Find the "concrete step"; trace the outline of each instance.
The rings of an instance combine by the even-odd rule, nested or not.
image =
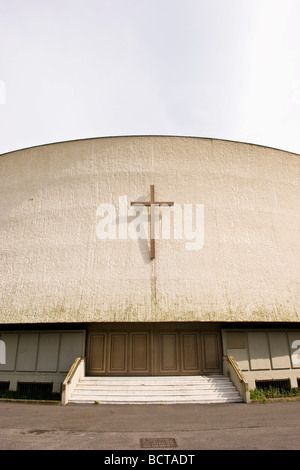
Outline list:
[[[167,403],[218,403],[239,402],[243,401],[238,392],[229,379],[223,376],[166,376],[152,377],[85,377],[79,381],[68,403],[91,403],[116,404]]]
[[[211,388],[209,387],[205,388],[191,387],[193,386],[185,387],[181,386],[159,387],[150,387],[144,386],[138,387],[126,387],[122,388],[110,387],[99,387],[95,388],[85,387],[79,385],[75,388],[74,392],[83,393],[89,392],[90,393],[103,393],[107,392],[117,394],[128,394],[136,392],[139,393],[154,393],[152,394],[166,393],[167,394],[187,392],[194,393],[229,393],[232,391],[238,393],[235,387],[225,387]]]
[[[162,396],[166,397],[185,396],[183,397],[191,396],[210,396],[227,397],[236,396],[239,394],[235,391],[222,391],[218,390],[213,392],[209,390],[198,392],[200,391],[195,390],[173,389],[175,390],[161,391],[144,390],[142,391],[138,390],[122,391],[108,390],[102,391],[80,390],[75,390],[72,395],[72,397],[77,396],[95,396],[99,397],[103,396],[118,397],[122,396],[125,397],[137,397],[141,396],[158,397]]]
[[[83,383],[94,384],[105,384],[122,385],[129,384],[127,385],[146,384],[170,384],[170,383],[174,385],[179,384],[199,384],[197,385],[206,384],[215,384],[219,385],[227,383],[231,383],[230,380],[225,378],[224,380],[219,379],[211,380],[187,378],[183,377],[181,381],[179,378],[168,377],[168,379],[162,379],[159,377],[155,377],[155,379],[152,377],[143,377],[139,378],[135,377],[132,377],[132,380],[127,377],[122,380],[120,377],[113,378],[111,377],[99,377],[95,378],[89,377],[84,377],[82,380]]]
[[[230,388],[233,386],[227,383],[222,385],[212,384],[195,384],[191,383],[187,384],[182,383],[170,384],[165,383],[165,384],[158,383],[148,384],[143,383],[131,384],[125,383],[127,384],[117,384],[89,383],[79,382],[76,386],[82,389],[94,389],[92,390],[99,389],[110,389],[113,387],[120,390],[125,389],[132,390],[143,387],[148,387],[153,390],[157,389],[158,390],[165,390],[183,387],[184,388],[196,388],[200,390],[211,389],[209,390],[218,389],[221,385],[222,389]]]
[[[69,404],[95,404],[110,405],[117,404],[121,405],[126,404],[138,405],[155,404],[161,405],[162,404],[213,404],[221,403],[220,404],[230,403],[234,403],[243,402],[242,399],[231,398],[226,399],[224,398],[218,399],[214,398],[204,399],[190,400],[192,399],[184,400],[166,400],[162,399],[158,400],[151,400],[147,398],[138,400],[131,401],[127,400],[117,400],[107,399],[107,401],[104,399],[99,400],[91,399],[73,399],[69,401]]]
[[[110,380],[108,381],[103,378],[94,381],[83,379],[78,383],[81,385],[87,387],[118,387],[122,388],[127,387],[131,387],[131,388],[143,386],[156,387],[172,387],[176,386],[195,387],[210,387],[210,388],[222,386],[222,387],[231,386],[233,385],[229,380],[220,382],[214,381],[215,382],[186,380],[179,381],[170,379],[167,381],[155,380],[157,381],[137,380],[133,380],[131,381],[127,379],[126,381],[115,380]]]
[[[115,383],[119,381],[120,383],[129,382],[137,382],[144,381],[148,383],[155,382],[168,382],[172,379],[172,383],[177,382],[225,382],[230,382],[229,378],[221,375],[203,376],[196,375],[192,376],[175,376],[169,375],[167,376],[87,376],[82,379],[84,381],[89,381],[93,382],[102,381],[110,382],[110,381]]]

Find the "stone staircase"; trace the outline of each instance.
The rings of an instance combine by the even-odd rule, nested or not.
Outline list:
[[[177,376],[125,377],[84,377],[79,380],[68,402],[70,404],[86,404],[90,403],[109,404],[158,404],[197,403],[201,404],[239,402],[244,402],[235,387],[227,377],[219,375],[217,376]]]

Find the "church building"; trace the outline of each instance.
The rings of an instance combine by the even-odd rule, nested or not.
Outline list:
[[[24,384],[50,384],[51,391],[62,394],[64,404],[72,401],[72,394],[81,380],[100,387],[108,380],[121,390],[143,380],[161,380],[170,386],[181,380],[227,380],[236,387],[242,400],[247,401],[244,391],[256,388],[261,381],[272,384],[287,382],[292,387],[300,387],[300,362],[299,155],[258,145],[207,138],[160,136],[127,136],[84,139],[38,146],[0,155],[0,387],[18,391]]]

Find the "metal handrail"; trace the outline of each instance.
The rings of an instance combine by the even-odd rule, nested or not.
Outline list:
[[[227,359],[230,364],[231,364],[237,375],[242,382],[245,382],[245,379],[236,362],[233,356],[227,356]]]
[[[80,363],[84,358],[83,357],[79,357],[77,358],[76,358],[65,380],[68,384],[71,383],[71,382]]]
[[[83,357],[79,357],[74,360],[74,361],[62,385],[62,397],[61,401],[62,405],[66,405],[68,402],[70,396],[82,374],[84,375],[84,371],[80,370],[78,370],[82,364],[83,362],[83,367],[85,367],[85,358]]]
[[[232,376],[232,381],[238,388],[245,402],[248,403],[250,402],[250,398],[249,385],[244,376],[239,368],[239,367],[233,356],[224,356],[224,357],[230,365],[233,372],[234,372],[236,378],[235,380]],[[238,382],[240,383],[238,386]]]

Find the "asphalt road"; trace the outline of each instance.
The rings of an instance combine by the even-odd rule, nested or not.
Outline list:
[[[243,403],[210,405],[74,405],[62,406],[0,402],[0,450],[118,450],[141,450],[141,439],[157,439],[154,450],[163,452],[177,450],[300,450],[300,401],[260,404],[247,404]],[[162,441],[161,439],[175,439],[175,441]],[[173,443],[174,447],[167,447]]]

